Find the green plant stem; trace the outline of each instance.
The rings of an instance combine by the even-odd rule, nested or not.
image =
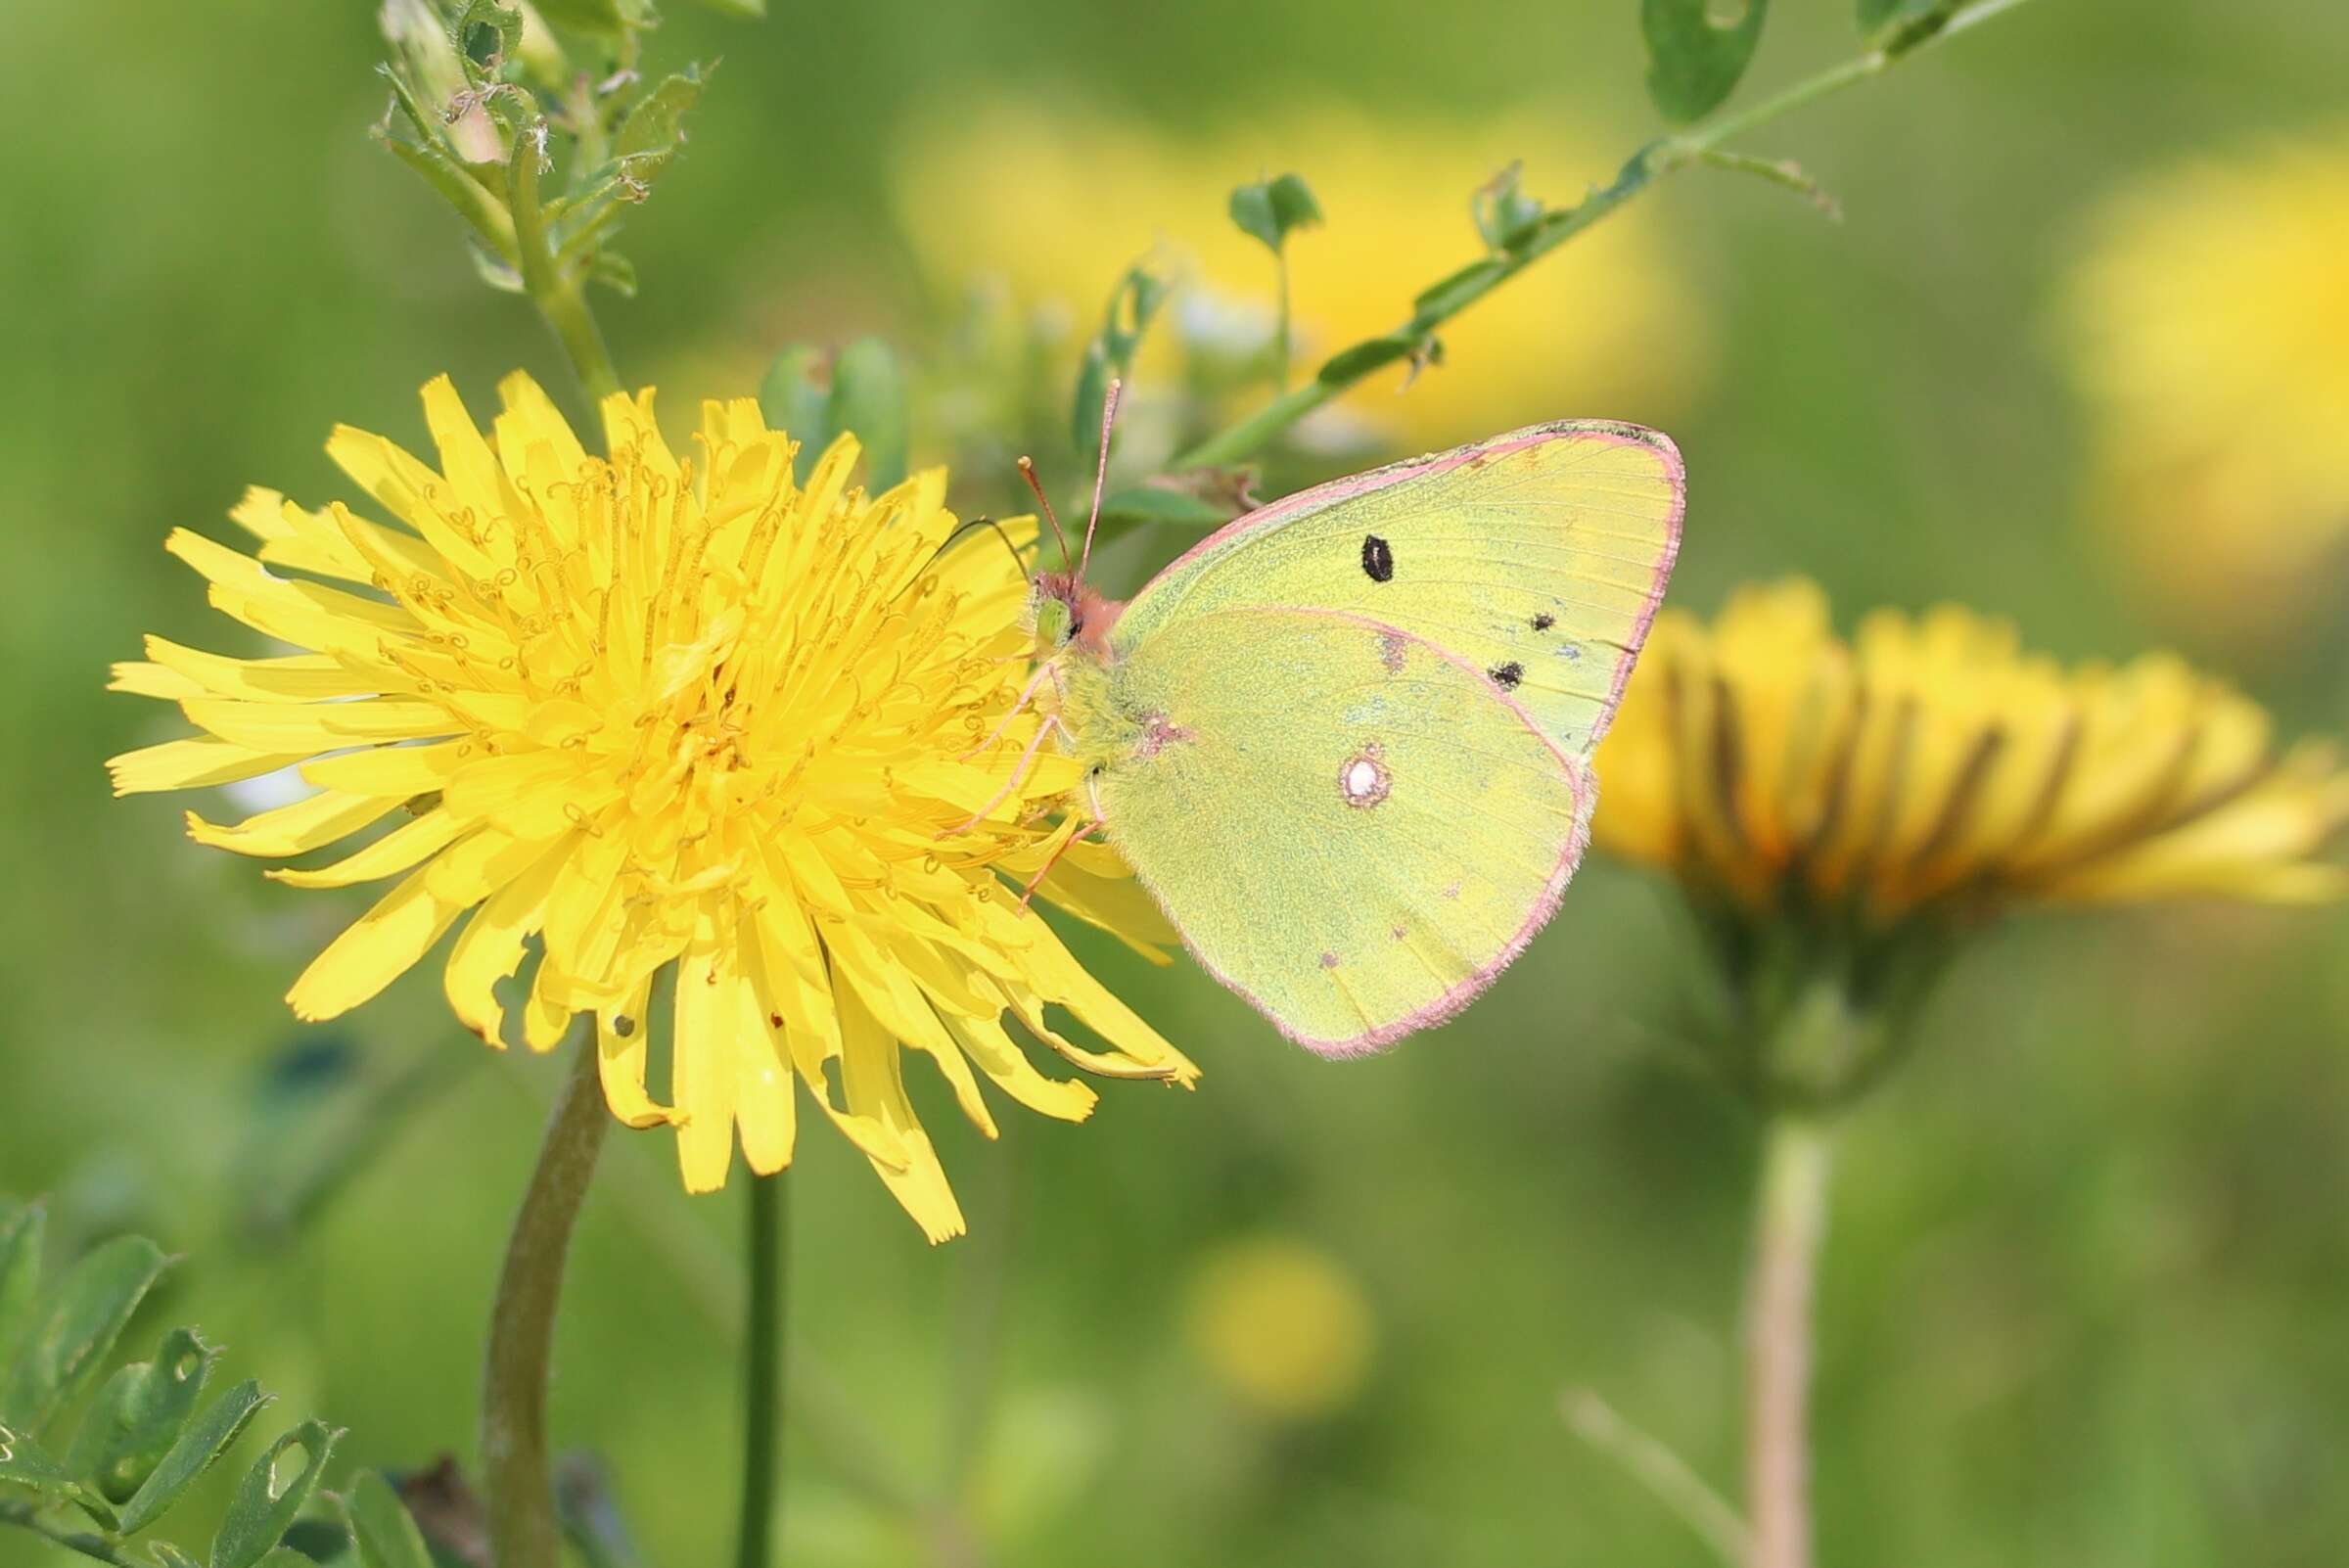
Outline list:
[[[516,133],[507,165],[507,189],[525,289],[558,338],[589,400],[598,403],[622,388],[586,296],[584,276],[576,268],[560,266],[546,228],[538,183],[545,137],[544,121]]]
[[[1275,392],[1283,394],[1287,393],[1293,369],[1293,328],[1290,268],[1286,259],[1285,247],[1275,254],[1277,287],[1277,320],[1275,342],[1276,369]]]
[[[744,1264],[736,1249],[720,1244],[706,1224],[681,1222],[673,1207],[679,1195],[672,1161],[657,1160],[642,1141],[623,1145],[611,1190],[622,1218],[650,1253],[659,1255],[689,1302],[729,1347],[742,1344],[745,1334]],[[902,1456],[880,1439],[819,1358],[805,1351],[787,1352],[787,1377],[793,1393],[788,1414],[832,1475],[875,1507],[909,1518],[921,1515],[929,1500],[920,1479],[908,1472]],[[509,1077],[520,1081],[519,1067]]]
[[[1779,1112],[1766,1123],[1746,1313],[1748,1526],[1751,1544],[1747,1568],[1811,1568],[1809,1401],[1813,1359],[1813,1311],[1816,1268],[1824,1232],[1833,1137],[1826,1122]]]
[[[133,1559],[124,1555],[104,1538],[88,1531],[59,1527],[42,1518],[37,1506],[11,1500],[0,1501],[0,1524],[17,1526],[45,1539],[53,1545],[100,1562],[134,1568]]]
[[[768,1568],[779,1512],[782,1418],[786,1389],[783,1350],[789,1210],[786,1173],[770,1176],[753,1176],[749,1183],[749,1256],[745,1361],[745,1443],[736,1561],[739,1568]]]
[[[1410,318],[1388,334],[1351,346],[1326,360],[1313,379],[1289,391],[1169,461],[1169,471],[1230,465],[1255,455],[1276,436],[1370,375],[1430,343],[1437,328],[1673,172],[1705,161],[1725,144],[1810,104],[1870,78],[1938,42],[2018,5],[2025,0],[1980,0],[1956,12],[1944,26],[1896,53],[1878,48],[1805,79],[1738,113],[1720,115],[1682,133],[1654,141],[1631,156],[1610,185],[1593,190],[1577,206],[1546,214],[1501,250],[1432,287]],[[1384,345],[1393,349],[1383,356],[1365,351]]]
[[[546,1407],[554,1326],[570,1239],[610,1123],[597,1072],[595,1041],[591,1037],[581,1043],[554,1104],[535,1166],[511,1233],[493,1309],[484,1384],[481,1444],[494,1568],[558,1568],[559,1534],[549,1464]]]
[[[1752,1554],[1748,1532],[1733,1508],[1666,1445],[1625,1419],[1593,1389],[1573,1387],[1563,1396],[1562,1412],[1569,1426],[1595,1450],[1610,1456],[1690,1526],[1713,1549],[1726,1568],[1745,1568]]]

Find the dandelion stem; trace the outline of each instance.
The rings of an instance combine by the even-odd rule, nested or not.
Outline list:
[[[1811,1568],[1809,1403],[1813,1354],[1813,1305],[1817,1263],[1824,1231],[1832,1148],[1831,1130],[1824,1122],[1780,1112],[1766,1127],[1746,1312],[1748,1516],[1751,1535],[1749,1568]]]
[[[1345,347],[1324,362],[1314,377],[1173,458],[1169,470],[1229,465],[1253,456],[1280,433],[1383,367],[1424,351],[1441,325],[1671,173],[1705,161],[1726,144],[1791,112],[1876,75],[1935,43],[2021,4],[2024,0],[1979,0],[1955,12],[1938,30],[1909,40],[1901,49],[1878,48],[1803,80],[1736,114],[1722,115],[1684,132],[1654,141],[1633,154],[1609,185],[1591,190],[1578,205],[1547,213],[1508,244],[1422,292],[1412,316],[1388,334]]]
[[[586,296],[584,278],[576,265],[561,265],[549,235],[539,196],[539,177],[547,140],[545,123],[541,121],[515,134],[507,167],[507,190],[525,290],[558,338],[587,397],[596,404],[622,388]]]
[[[782,1417],[786,1386],[783,1344],[789,1216],[786,1175],[752,1177],[749,1183],[749,1259],[745,1359],[745,1433],[741,1501],[736,1559],[738,1568],[768,1568],[779,1512]]]
[[[506,1252],[491,1321],[484,1386],[481,1444],[495,1568],[557,1568],[559,1540],[547,1444],[546,1404],[554,1328],[569,1242],[610,1121],[598,1078],[594,1040],[581,1044],[555,1102]]]

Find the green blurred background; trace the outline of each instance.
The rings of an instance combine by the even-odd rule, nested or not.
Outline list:
[[[479,408],[513,365],[564,386],[562,361],[523,303],[480,287],[445,213],[364,134],[384,107],[370,5],[14,0],[0,17],[0,517],[6,520],[0,1190],[50,1193],[69,1239],[138,1226],[189,1257],[151,1315],[204,1323],[244,1374],[352,1429],[344,1457],[399,1468],[469,1448],[488,1285],[559,1065],[490,1058],[449,1021],[428,972],[328,1032],[299,1032],[279,997],[363,897],[293,893],[181,837],[181,798],[109,800],[103,758],[179,732],[167,709],[99,690],[142,631],[245,652],[160,543],[179,524],[215,533],[244,484],[347,496],[319,447],[338,419],[421,442],[415,388],[447,369]],[[1462,1023],[1363,1064],[1313,1061],[1187,967],[1160,974],[1093,943],[1096,967],[1207,1070],[1195,1095],[1114,1084],[1082,1129],[1013,1118],[988,1147],[935,1091],[920,1097],[975,1233],[933,1251],[840,1140],[808,1128],[793,1176],[792,1310],[803,1409],[789,1443],[787,1561],[813,1564],[1702,1564],[1707,1548],[1560,1420],[1561,1391],[1588,1384],[1727,1488],[1735,1484],[1735,1308],[1753,1147],[1749,1125],[1668,1048],[1698,957],[1654,878],[1594,861],[1530,956]],[[2348,917],[2193,910],[2014,923],[1971,952],[1931,1007],[1919,1060],[1851,1128],[1822,1284],[1817,1482],[1825,1564],[2333,1564],[2349,1556]],[[2079,428],[2049,316],[2081,210],[2133,171],[2337,113],[2349,15],[2291,0],[2112,9],[2047,0],[1761,135],[1754,149],[1802,159],[1846,204],[1840,227],[1759,182],[1687,174],[1636,215],[1675,292],[1656,342],[1544,372],[1537,340],[1507,368],[1457,351],[1439,377],[1524,390],[1495,425],[1588,413],[1665,424],[1688,452],[1694,496],[1674,602],[1708,613],[1738,580],[1799,569],[1824,581],[1842,613],[1953,598],[2016,618],[2031,644],[2064,657],[2122,656],[2193,631],[2152,624],[2080,515]],[[1012,105],[1102,184],[1104,211],[1132,206],[1098,127],[1193,154],[1204,192],[1306,160],[1281,129],[1344,111],[1355,161],[1382,123],[1460,126],[1460,166],[1396,200],[1472,254],[1463,207],[1501,111],[1566,117],[1594,152],[1589,166],[1528,168],[1529,187],[1565,200],[1652,132],[1632,0],[1499,0],[1460,14],[1389,0],[1120,8],[1058,1],[799,7],[756,24],[674,8],[655,60],[724,57],[686,154],[625,237],[644,298],[604,307],[623,377],[661,381],[670,415],[747,383],[785,338],[938,343],[963,298],[908,200],[909,163]],[[665,1138],[620,1134],[589,1205],[562,1327],[555,1416],[562,1443],[598,1453],[654,1561],[716,1561],[729,1535],[738,1418],[731,1335],[742,1192],[687,1201]],[[1753,74],[1766,87],[1853,51],[1841,0],[1781,0]],[[2344,720],[2337,646],[2239,673],[2294,732]],[[304,1223],[268,1222],[310,1162],[381,1134]],[[1281,1395],[1217,1353],[1236,1322],[1318,1378]],[[964,1532],[875,1499],[856,1441],[906,1488],[950,1502]],[[1019,215],[1031,178],[1008,152],[969,203]],[[957,476],[969,505],[1013,505],[1001,467]],[[1139,253],[1153,235],[1096,233],[1079,213],[1071,250]],[[1327,188],[1323,260],[1346,268],[1347,207]],[[1074,277],[1066,309],[1089,320],[1116,277]],[[352,1108],[405,1085],[420,1103],[380,1125]],[[1394,404],[1386,385],[1358,397],[1375,446]],[[1278,490],[1338,463],[1292,456],[1270,476]],[[967,276],[1037,274],[973,249]],[[1219,229],[1214,209],[1165,213],[1169,228]],[[6,1537],[0,1562],[48,1560]]]

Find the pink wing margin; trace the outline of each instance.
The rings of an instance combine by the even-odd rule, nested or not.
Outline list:
[[[1610,446],[1638,446],[1653,452],[1662,462],[1673,492],[1673,504],[1665,522],[1666,543],[1611,688],[1604,714],[1592,729],[1589,741],[1593,748],[1611,722],[1639,651],[1644,646],[1680,550],[1686,504],[1685,464],[1676,443],[1661,431],[1631,423],[1606,421],[1559,421],[1530,427],[1441,452],[1405,460],[1299,491],[1239,517],[1204,538],[1168,565],[1133,596],[1136,605],[1251,534],[1408,481],[1449,472],[1476,461],[1566,440],[1592,440]]]

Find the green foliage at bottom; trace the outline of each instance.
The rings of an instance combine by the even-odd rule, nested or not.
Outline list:
[[[0,1196],[0,1527],[15,1527],[97,1561],[154,1568],[289,1568],[320,1559],[285,1544],[313,1499],[344,1431],[313,1419],[285,1430],[246,1470],[203,1556],[146,1532],[167,1520],[184,1540],[199,1521],[173,1512],[199,1479],[228,1453],[272,1398],[251,1379],[205,1399],[219,1356],[192,1326],[169,1329],[152,1360],[120,1364],[102,1378],[119,1339],[172,1261],[145,1237],[118,1237],[91,1249],[44,1285],[41,1268],[46,1216],[44,1207]],[[395,1492],[379,1475],[363,1474],[344,1503],[350,1523],[316,1531],[335,1561],[354,1560],[359,1568],[418,1568],[430,1559]]]

